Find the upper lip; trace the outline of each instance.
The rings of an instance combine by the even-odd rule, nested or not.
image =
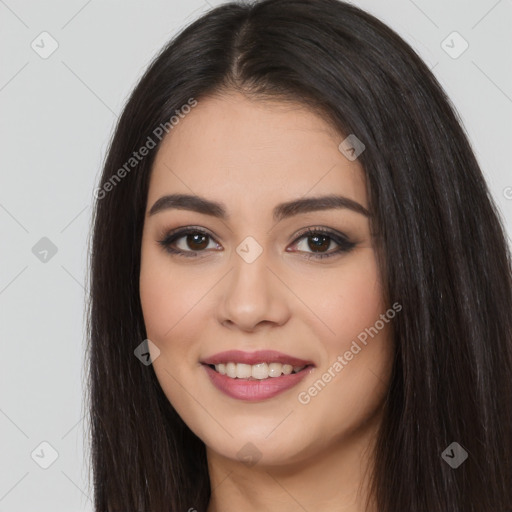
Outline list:
[[[252,352],[246,352],[238,350],[230,350],[215,354],[202,360],[201,363],[209,365],[213,365],[231,362],[252,365],[264,362],[267,363],[274,363],[289,364],[293,366],[301,366],[314,365],[312,362],[276,351],[270,350],[263,350]]]

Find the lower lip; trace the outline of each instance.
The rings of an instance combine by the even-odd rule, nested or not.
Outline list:
[[[230,397],[241,400],[250,401],[259,401],[271,398],[295,386],[314,368],[310,366],[299,372],[277,377],[270,377],[262,380],[234,379],[219,373],[206,364],[203,364],[210,379],[215,387]]]

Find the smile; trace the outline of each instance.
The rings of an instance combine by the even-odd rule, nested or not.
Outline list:
[[[229,397],[246,401],[260,401],[272,398],[292,388],[313,371],[315,364],[311,361],[272,350],[261,350],[254,352],[249,352],[237,350],[229,350],[208,357],[200,361],[214,387]]]
[[[293,366],[289,364],[283,364],[274,362],[270,363],[261,363],[252,365],[241,363],[230,362],[211,365],[217,372],[230,378],[262,380],[269,378],[276,378],[282,375],[288,375],[293,373],[297,373],[304,369],[306,365],[298,366]]]

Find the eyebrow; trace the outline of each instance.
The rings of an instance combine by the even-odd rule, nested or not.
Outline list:
[[[368,217],[370,216],[369,211],[359,203],[349,198],[337,195],[329,195],[320,197],[304,198],[278,204],[273,211],[273,217],[276,222],[296,215],[316,211],[331,209],[338,209],[345,208]],[[162,211],[169,209],[176,209],[193,211],[198,213],[212,216],[225,220],[229,219],[226,207],[221,203],[204,198],[196,195],[178,194],[169,194],[161,197],[156,201],[148,212],[148,216],[151,216]]]

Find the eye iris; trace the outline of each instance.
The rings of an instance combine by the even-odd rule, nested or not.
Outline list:
[[[203,249],[207,247],[208,245],[207,235],[196,233],[197,234],[192,234],[187,236],[186,238],[188,246],[194,250]],[[203,242],[197,241],[203,238]],[[195,243],[195,248],[194,246]]]
[[[330,244],[330,239],[328,236],[322,235],[313,235],[308,238],[310,241],[313,240],[313,244],[312,245],[309,241],[308,244],[309,248],[313,250],[315,252],[323,252],[321,251],[317,251],[317,249],[328,249],[328,248]]]

